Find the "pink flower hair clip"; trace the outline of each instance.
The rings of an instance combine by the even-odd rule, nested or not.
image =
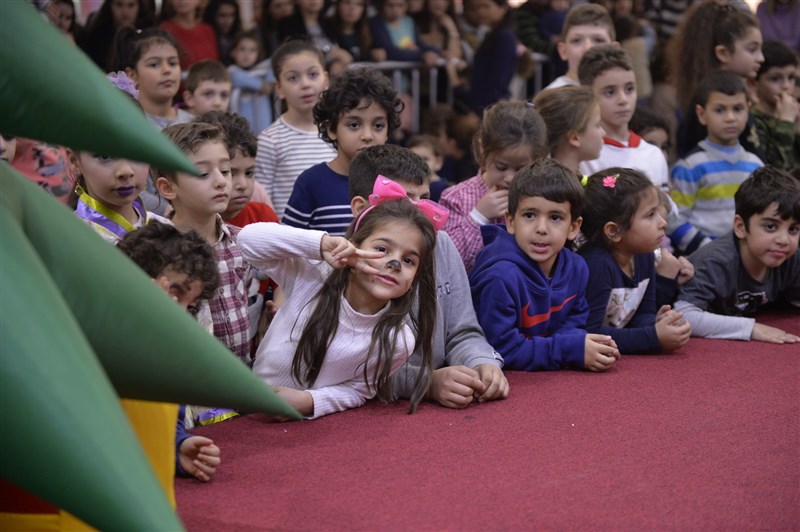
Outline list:
[[[615,188],[616,184],[616,180],[619,178],[619,174],[615,174],[613,175],[609,175],[604,177],[602,183],[604,187],[609,188]]]

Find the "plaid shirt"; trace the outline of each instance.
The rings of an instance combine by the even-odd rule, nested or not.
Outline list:
[[[220,285],[215,294],[209,301],[209,305],[213,322],[214,336],[244,362],[250,362],[250,347],[251,337],[249,329],[248,306],[248,296],[253,274],[252,268],[244,260],[236,243],[236,236],[240,229],[223,223],[219,216],[217,225],[220,230],[218,239],[214,246],[220,278]]]
[[[480,225],[469,215],[480,199],[488,193],[489,189],[480,174],[459,184],[445,189],[439,202],[450,210],[450,214],[443,228],[451,238],[463,260],[466,269],[469,273],[474,265],[477,254],[484,246],[480,230]],[[504,219],[497,219],[491,223],[503,223]]]

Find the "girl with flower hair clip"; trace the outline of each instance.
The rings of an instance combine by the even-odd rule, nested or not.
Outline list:
[[[430,380],[432,360],[431,346],[436,309],[436,296],[433,263],[436,232],[445,222],[449,211],[430,201],[411,202],[400,185],[379,176],[368,207],[351,225],[345,237],[333,237],[323,232],[265,223],[251,224],[239,233],[238,244],[246,260],[276,281],[285,293],[285,300],[258,349],[253,371],[301,414],[313,418],[359,406],[376,395],[384,401],[393,399],[390,376],[403,365],[419,344],[422,349],[424,370],[419,373],[410,407],[412,413],[424,395]],[[419,309],[411,305],[418,293]]]
[[[586,296],[590,308],[586,328],[587,332],[610,335],[616,343],[621,353],[667,352],[682,347],[689,339],[692,329],[680,313],[665,305],[657,309],[656,290],[655,251],[660,248],[667,223],[660,205],[659,191],[646,176],[635,170],[624,168],[611,168],[592,175],[586,180],[582,230],[587,242],[579,251],[589,265],[589,279]]]

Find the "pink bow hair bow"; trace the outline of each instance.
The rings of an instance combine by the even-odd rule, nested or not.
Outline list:
[[[376,206],[388,201],[397,201],[406,198],[419,209],[431,222],[435,230],[438,231],[443,227],[449,215],[449,210],[435,202],[430,200],[424,199],[417,201],[411,200],[401,185],[381,175],[376,178],[372,193],[369,197],[370,206],[359,216],[354,229],[357,231],[361,221],[366,214]]]

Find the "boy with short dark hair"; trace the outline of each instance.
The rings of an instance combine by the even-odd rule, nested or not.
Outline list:
[[[758,323],[751,316],[768,305],[787,304],[795,309],[800,308],[800,255],[797,251],[800,237],[800,183],[783,170],[767,166],[757,170],[740,186],[735,195],[735,215],[733,231],[698,250],[690,258],[696,269],[695,277],[681,288],[675,307],[691,323],[693,336],[713,338],[762,341],[774,343],[800,343],[800,337],[777,328]]]
[[[539,160],[521,169],[511,181],[505,228],[500,225],[486,225],[480,228],[486,245],[479,254],[469,278],[478,319],[488,339],[504,357],[507,368],[526,371],[553,370],[571,366],[599,372],[610,368],[620,356],[615,343],[607,335],[587,334],[584,328],[588,315],[588,306],[585,296],[589,270],[581,257],[564,247],[567,241],[575,238],[580,230],[583,190],[574,173],[556,160],[549,158]]]
[[[606,133],[599,158],[581,162],[579,168],[584,175],[591,175],[604,169],[614,167],[624,167],[639,170],[660,189],[667,190],[669,173],[666,160],[659,148],[645,141],[638,135],[629,129],[629,123],[636,108],[637,95],[634,71],[629,57],[623,49],[612,45],[601,45],[589,49],[584,55],[578,68],[578,74],[581,84],[591,88],[600,106],[601,124]]]
[[[568,68],[567,73],[557,78],[546,87],[546,89],[572,85],[576,86],[581,84],[579,79],[578,68],[584,54],[593,46],[616,43],[616,34],[613,21],[606,8],[598,4],[579,4],[569,11],[565,20],[560,40],[557,44],[557,50],[562,60],[567,62]]]
[[[702,141],[673,167],[671,178],[671,196],[678,208],[678,222],[670,228],[670,238],[673,245],[684,254],[688,255],[714,238],[721,237],[730,232],[734,218],[734,195],[740,184],[755,170],[764,165],[757,156],[745,150],[739,142],[739,137],[746,127],[748,119],[748,107],[746,89],[741,76],[730,71],[716,70],[707,75],[698,87],[696,98],[696,112],[698,119],[707,129],[707,138]]]
[[[766,41],[762,48],[764,60],[755,79],[757,102],[750,111],[765,159],[765,163],[790,171],[800,163],[800,134],[798,134],[798,117],[800,106],[794,94],[800,72],[798,68],[798,57],[795,51],[779,41]]]
[[[186,81],[186,89],[183,94],[183,99],[188,111],[196,116],[212,111],[228,111],[232,86],[227,70],[221,62],[214,60],[204,60],[193,64],[189,69]]]
[[[313,109],[314,119],[319,129],[320,138],[337,149],[337,155],[333,160],[313,165],[298,176],[285,209],[282,222],[287,225],[304,229],[323,230],[334,236],[344,235],[353,218],[348,191],[348,179],[350,162],[362,150],[371,146],[385,144],[400,124],[400,115],[403,105],[389,79],[381,72],[372,68],[350,69],[332,81],[328,89],[322,93]]]
[[[476,319],[469,294],[469,284],[462,260],[450,237],[443,231],[438,231],[435,249],[435,275],[437,286],[437,302],[436,321],[432,343],[434,369],[426,397],[450,408],[464,408],[476,400],[480,402],[506,398],[508,394],[508,383],[501,369],[503,362],[501,357],[487,342]],[[365,149],[354,158],[350,166],[349,190],[353,215],[358,215],[369,206],[369,198],[378,174],[391,179],[403,187],[411,200],[416,201],[430,197],[428,167],[421,158],[409,150],[395,145],[386,144]],[[418,349],[393,377],[394,391],[400,397],[409,398],[420,370],[421,353]]]
[[[248,317],[248,295],[253,271],[245,262],[236,244],[236,235],[240,229],[225,224],[220,215],[228,209],[232,188],[230,156],[222,128],[215,125],[192,122],[168,127],[163,132],[188,158],[200,170],[200,177],[174,171],[152,168],[160,195],[169,201],[173,208],[170,221],[180,230],[195,230],[212,245],[216,253],[220,275],[220,288],[209,302],[214,328],[214,335],[237,356],[246,363],[250,361],[250,342],[252,337]]]

